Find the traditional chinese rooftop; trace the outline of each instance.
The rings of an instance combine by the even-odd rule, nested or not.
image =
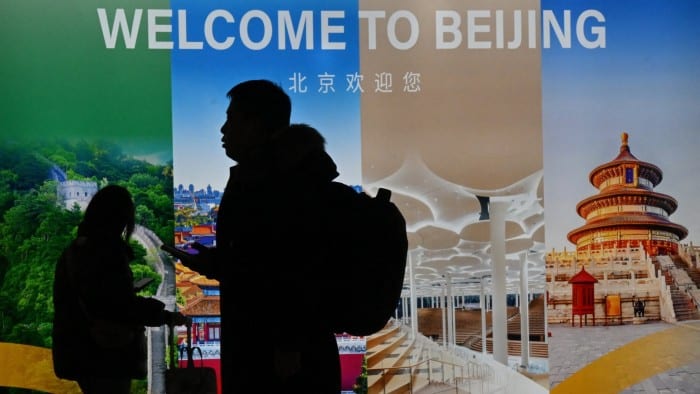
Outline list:
[[[581,270],[568,281],[570,283],[574,283],[578,284],[583,283],[596,283],[599,281],[589,273],[586,271],[584,267],[582,267]]]
[[[629,144],[629,134],[624,131],[621,135],[621,144],[618,155],[612,160],[597,167],[590,172],[589,179],[590,183],[599,188],[600,184],[611,176],[610,172],[605,170],[614,170],[620,167],[621,164],[634,164],[638,166],[640,170],[640,176],[650,180],[655,188],[663,178],[663,173],[660,168],[653,164],[639,160],[632,154]]]
[[[589,182],[598,189],[598,193],[579,202],[576,207],[577,214],[586,220],[585,224],[569,232],[566,237],[579,248],[594,246],[605,241],[609,243],[608,247],[620,247],[622,242],[642,242],[650,249],[658,246],[675,248],[678,242],[687,236],[688,230],[683,226],[670,221],[669,216],[675,212],[679,204],[672,196],[652,191],[663,179],[663,171],[653,164],[639,160],[631,152],[628,133],[622,133],[619,154],[612,160],[597,167],[590,172]],[[652,238],[651,233],[659,233]]]

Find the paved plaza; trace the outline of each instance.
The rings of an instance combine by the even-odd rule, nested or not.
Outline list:
[[[625,394],[648,393],[700,393],[700,321],[687,321],[673,324],[661,322],[652,322],[640,325],[572,327],[568,325],[550,325],[549,330],[552,334],[549,344],[550,387],[552,393],[621,393]]]

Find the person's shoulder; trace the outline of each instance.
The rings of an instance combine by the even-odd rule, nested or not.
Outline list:
[[[325,197],[329,199],[332,202],[341,203],[345,203],[353,201],[360,197],[359,193],[352,187],[341,182],[331,181],[326,185],[325,190]]]
[[[313,145],[323,147],[325,143],[325,139],[317,129],[305,123],[296,123],[288,126],[286,130],[283,134],[284,137],[291,139],[301,144],[308,145]]]

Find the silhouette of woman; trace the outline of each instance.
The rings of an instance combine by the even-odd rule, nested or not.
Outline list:
[[[116,185],[109,185],[98,191],[89,203],[77,232],[77,236],[63,252],[56,266],[54,282],[53,362],[55,374],[61,378],[77,381],[84,393],[130,393],[131,379],[143,379],[146,375],[146,356],[145,326],[178,325],[185,324],[187,319],[179,313],[166,311],[162,302],[153,298],[137,296],[133,283],[133,274],[128,263],[134,258],[132,249],[128,242],[135,226],[135,210],[132,198],[127,189]]]

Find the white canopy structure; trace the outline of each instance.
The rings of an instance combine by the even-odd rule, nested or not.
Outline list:
[[[480,189],[448,181],[435,174],[421,158],[416,155],[406,158],[398,169],[384,178],[365,185],[366,192],[373,195],[380,186],[393,191],[392,200],[400,209],[406,218],[409,241],[409,258],[402,297],[411,300],[411,325],[417,330],[416,312],[417,298],[424,297],[460,296],[490,294],[493,298],[493,320],[494,358],[505,364],[507,356],[506,321],[506,294],[516,294],[526,301],[529,294],[545,292],[543,179],[541,169],[520,179],[506,179],[515,175],[506,169],[511,163],[502,163],[501,168],[483,172],[492,185],[494,174],[503,174],[501,181],[510,182],[504,187],[493,190]],[[448,338],[454,342],[454,334],[448,333]],[[521,277],[526,282],[527,286],[521,286]],[[448,315],[448,332],[450,324]]]

